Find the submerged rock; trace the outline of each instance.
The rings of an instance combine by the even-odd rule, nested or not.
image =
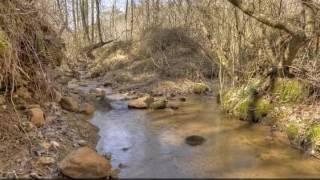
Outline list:
[[[79,111],[79,107],[78,103],[74,98],[70,97],[63,97],[60,102],[61,107],[66,110],[70,111],[75,112]]]
[[[169,108],[175,110],[179,109],[179,104],[178,103],[170,102],[167,104],[168,109]]]
[[[179,99],[181,102],[185,102],[186,101],[186,97],[180,97]]]
[[[191,135],[193,136],[189,136],[185,139],[185,143],[191,146],[196,146],[201,145],[206,141],[204,137],[196,135]]]
[[[71,178],[78,179],[96,179],[103,178],[111,176],[111,165],[109,161],[102,156],[98,155],[95,151],[87,147],[83,147],[76,150],[74,151],[69,153],[58,165],[59,168],[63,174]]]
[[[145,109],[149,108],[149,105],[154,102],[154,101],[153,97],[149,96],[147,96],[133,100],[128,103],[128,107],[134,109]]]

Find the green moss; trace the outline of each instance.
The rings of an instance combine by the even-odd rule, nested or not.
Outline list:
[[[278,102],[281,103],[295,103],[301,101],[305,96],[306,98],[307,93],[305,85],[301,82],[297,80],[289,79],[281,79],[279,78],[275,83],[273,91],[273,95],[276,96]]]
[[[313,125],[309,130],[307,135],[309,140],[311,140],[311,142],[316,143],[320,141],[320,125]]]
[[[233,88],[223,94],[221,103],[223,110],[224,110],[242,119],[247,119],[248,115],[249,105],[253,103],[256,103],[252,105],[255,107],[255,117],[259,119],[260,119],[269,113],[272,108],[270,101],[267,100],[263,98],[260,99],[255,102],[251,101],[255,100],[250,97],[251,92],[259,87],[261,83],[261,79],[253,79],[246,85],[237,88]]]
[[[271,111],[272,107],[269,100],[264,99],[259,99],[259,100],[255,102],[256,103],[252,105],[255,107],[255,111],[254,111],[256,119],[261,119],[264,117]],[[233,109],[232,113],[236,116],[242,119],[247,119],[248,115],[249,109],[250,104],[254,103],[249,97],[248,97],[239,102],[239,104]]]
[[[7,37],[5,33],[0,29],[0,54],[3,54],[8,48],[10,44],[9,43],[7,39]]]
[[[287,135],[289,139],[289,140],[293,140],[297,138],[299,133],[299,130],[297,126],[293,124],[291,124],[287,127],[286,131]]]
[[[207,85],[203,83],[195,83],[193,86],[193,92],[197,94],[201,94],[206,92],[210,90],[210,87]]]
[[[265,99],[259,99],[256,103],[256,107],[255,114],[256,118],[260,119],[267,115],[272,109],[272,105],[271,105],[270,101],[269,101]]]
[[[232,111],[233,115],[234,115],[242,119],[246,119],[247,118],[249,106],[251,102],[250,102],[249,98],[245,98],[247,99],[242,99],[238,104]]]

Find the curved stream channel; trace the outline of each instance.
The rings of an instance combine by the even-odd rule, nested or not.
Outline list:
[[[220,111],[214,97],[201,96],[188,97],[186,102],[181,102],[179,109],[174,111],[169,109],[156,111],[146,110],[128,110],[126,101],[122,101],[120,95],[106,95],[112,102],[112,110],[107,112],[98,110],[91,121],[99,130],[100,139],[97,145],[98,152],[102,154],[112,153],[112,166],[117,167],[121,164],[126,165],[120,170],[119,178],[194,178],[225,177],[320,177],[320,161],[304,155],[299,151],[279,141],[270,139],[270,128],[260,125],[253,125],[234,119],[224,117]],[[185,143],[185,138],[191,135],[200,135],[206,139],[205,143],[199,146],[190,146]]]

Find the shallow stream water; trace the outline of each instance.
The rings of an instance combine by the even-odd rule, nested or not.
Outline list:
[[[146,110],[129,110],[125,101],[121,101],[121,96],[109,95],[108,98],[112,100],[112,110],[107,112],[101,111],[96,112],[91,122],[99,128],[100,139],[97,145],[98,153],[111,153],[113,167],[118,167],[120,163],[123,167],[118,177],[123,178],[197,178],[224,177],[320,177],[320,161],[307,156],[285,144],[270,138],[270,128],[262,125],[254,125],[234,119],[225,117],[220,111],[214,97],[202,96],[189,97],[186,102],[181,102],[179,110],[160,110],[156,111]],[[190,146],[185,143],[185,138],[191,135],[203,136],[206,140],[202,146]]]

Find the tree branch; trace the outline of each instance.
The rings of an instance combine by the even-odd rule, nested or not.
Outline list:
[[[244,4],[243,0],[228,0],[229,2],[238,8],[244,13],[249,16],[266,25],[271,27],[286,31],[288,33],[292,35],[292,36],[296,36],[305,38],[306,36],[305,31],[300,28],[292,25],[292,24],[282,21],[274,19],[272,19],[263,14],[254,12],[255,11],[251,9]]]

